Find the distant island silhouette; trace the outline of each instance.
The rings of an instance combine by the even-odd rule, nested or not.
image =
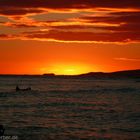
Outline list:
[[[138,70],[127,70],[123,71],[109,72],[92,72],[76,75],[56,75],[53,73],[46,73],[42,75],[27,75],[29,74],[20,75],[8,74],[6,75],[0,74],[0,76],[25,76],[23,77],[30,76],[35,76],[48,77],[52,77],[50,78],[57,77],[61,77],[59,78],[63,77],[61,78],[68,77],[72,77],[76,78],[74,77],[81,78],[140,78],[140,69],[136,69]]]
[[[92,72],[76,75],[62,75],[48,74],[43,74],[43,76],[50,77],[77,77],[81,78],[79,77],[88,78],[125,78],[123,77],[128,78],[140,78],[140,69],[136,69],[138,70],[130,70],[122,71],[110,72],[106,73],[108,72]]]
[[[126,71],[120,71],[107,73],[101,72],[92,72],[84,74],[79,75],[79,76],[84,77],[98,77],[96,78],[101,77],[106,77],[107,78],[116,77],[120,78],[118,77],[127,77],[131,78],[129,77],[136,78],[140,78],[140,70],[128,70]]]

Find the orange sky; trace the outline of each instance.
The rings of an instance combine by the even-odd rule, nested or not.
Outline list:
[[[114,2],[113,0],[106,1],[104,0],[79,0],[75,1],[61,0],[56,1],[42,0],[44,1],[36,0],[31,0],[30,3],[26,0],[20,3],[15,0],[12,1],[8,0],[1,0],[0,3],[0,74],[41,74],[45,73],[66,74],[71,74],[69,75],[84,73],[94,71],[102,71],[106,72],[133,69],[140,69],[140,32],[139,28],[140,18],[140,4],[139,0],[134,0],[131,2],[128,0]]]

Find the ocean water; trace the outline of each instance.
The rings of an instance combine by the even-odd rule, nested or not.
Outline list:
[[[32,140],[30,139],[39,140],[81,140],[79,139],[86,140],[86,139],[93,140],[140,140],[140,79],[100,79],[66,78],[59,78],[55,77],[50,78],[40,77],[16,77],[12,77],[0,77],[0,125],[4,125],[3,126],[5,130],[4,135],[6,140],[6,136],[10,136],[10,140]],[[16,85],[20,85],[20,88],[25,88],[29,86],[32,88],[32,91],[23,91],[15,92]]]

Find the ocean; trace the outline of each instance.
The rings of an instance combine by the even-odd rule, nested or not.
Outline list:
[[[0,137],[0,139],[19,140],[32,140],[30,139],[39,140],[88,140],[139,140],[140,138],[140,79],[111,79],[107,78],[103,79],[87,78],[56,77],[26,76],[0,76],[0,125],[2,125],[4,130],[4,135]],[[25,88],[30,87],[33,89],[30,91],[20,91],[16,92],[15,88],[17,84],[21,88]]]

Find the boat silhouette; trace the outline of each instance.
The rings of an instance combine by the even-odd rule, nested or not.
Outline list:
[[[16,92],[19,91],[31,91],[31,87],[29,87],[22,89],[18,87],[20,86],[16,86]]]

